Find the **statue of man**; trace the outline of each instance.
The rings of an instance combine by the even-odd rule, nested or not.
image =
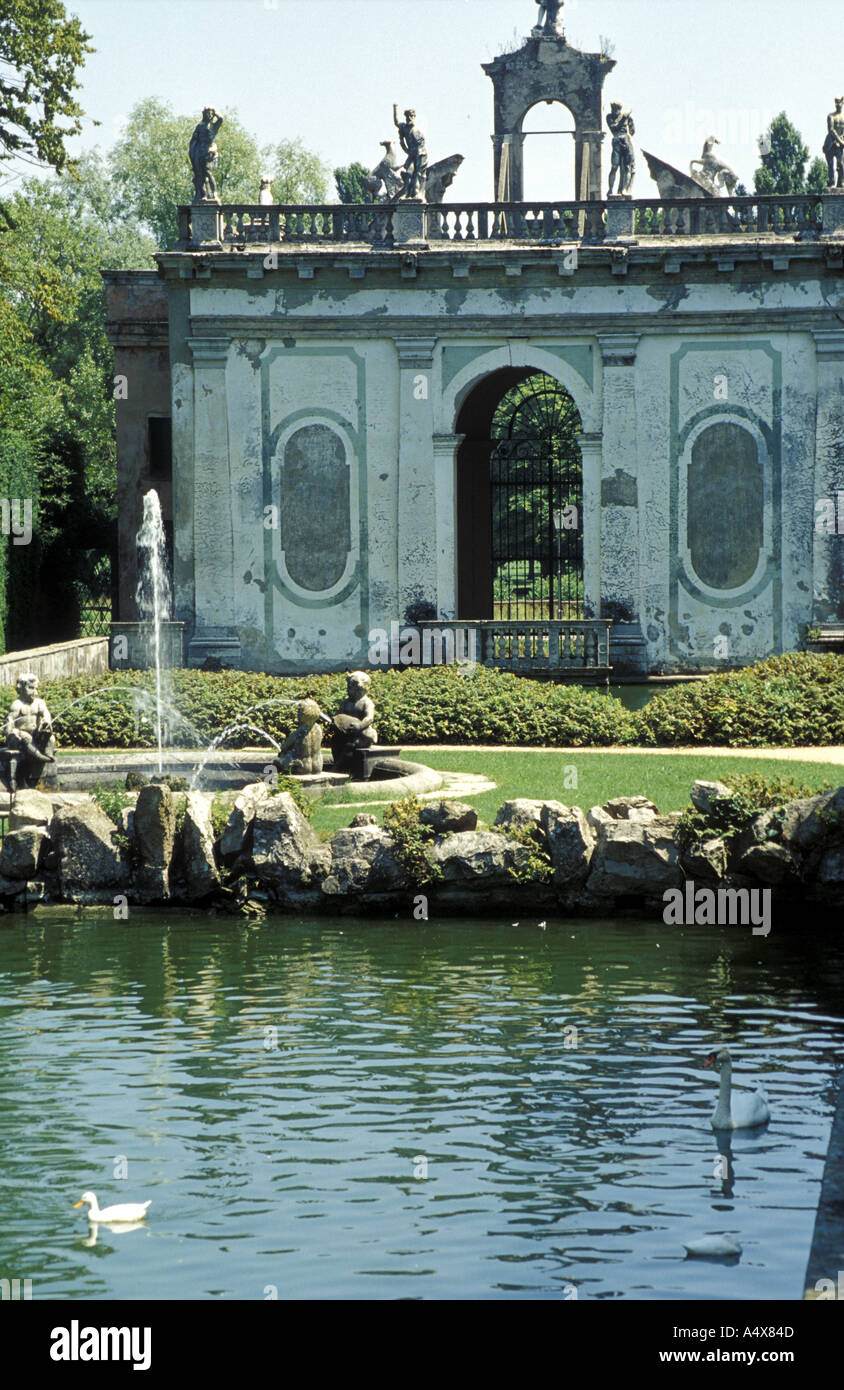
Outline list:
[[[535,0],[540,7],[537,24],[532,31],[534,35],[544,34],[563,37],[562,14],[564,0]]]
[[[217,188],[213,173],[213,169],[217,161],[218,153],[215,139],[224,118],[208,106],[203,111],[201,120],[194,129],[189,146],[189,156],[193,171],[194,181],[194,203],[210,200],[219,201]]]
[[[397,104],[394,104],[394,122],[398,131],[401,147],[407,156],[404,167],[404,182],[401,196],[409,198],[424,197],[428,160],[425,139],[420,129],[415,124],[416,111],[409,109],[404,111],[405,121],[399,122]]]
[[[46,765],[55,761],[55,740],[53,736],[51,716],[45,702],[37,695],[39,679],[33,672],[25,672],[19,677],[16,684],[17,696],[10,708],[5,727],[6,748],[19,752],[17,783],[29,787],[37,786]]]
[[[612,149],[612,161],[609,179],[608,197],[613,196],[615,181],[619,177],[619,195],[629,194],[635,171],[635,154],[632,137],[635,133],[635,127],[630,109],[624,110],[620,102],[616,101],[611,104],[611,109],[606,119],[613,136]]]
[[[828,116],[828,131],[823,148],[823,153],[827,160],[829,172],[829,187],[844,188],[844,96],[835,98],[835,111]]]

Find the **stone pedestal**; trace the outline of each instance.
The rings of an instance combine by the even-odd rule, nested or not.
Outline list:
[[[191,205],[191,248],[222,249],[222,215],[221,204],[216,200],[207,200]]]
[[[393,238],[395,247],[422,248],[426,246],[427,224],[427,209],[423,199],[401,199],[396,204],[393,216]]]
[[[823,198],[823,222],[822,233],[824,237],[844,238],[844,188],[831,187],[826,189]]]
[[[615,194],[608,197],[607,204],[606,239],[611,240],[634,237],[635,231],[635,211],[630,194]]]

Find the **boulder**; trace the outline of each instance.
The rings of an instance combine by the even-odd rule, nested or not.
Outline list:
[[[319,900],[321,885],[331,866],[331,849],[321,841],[289,793],[283,792],[273,796],[257,798],[252,824],[251,846],[235,865],[266,886],[274,900],[286,906],[305,906]]]
[[[444,884],[470,884],[482,889],[515,886],[510,869],[526,870],[531,857],[530,847],[493,831],[465,831],[435,842],[431,852],[433,862],[441,869]]]
[[[678,850],[674,837],[674,819],[667,817],[658,817],[649,823],[628,820],[620,820],[601,828],[586,888],[589,893],[601,896],[619,896],[660,897],[665,889],[679,886],[682,881]]]
[[[603,829],[615,823],[615,819],[602,807],[594,806],[587,812],[586,817],[588,825],[593,832],[595,836],[599,835]]]
[[[49,838],[45,827],[33,825],[9,832],[5,837],[0,852],[0,876],[10,879],[27,879],[33,877],[37,872],[45,843],[49,846]]]
[[[419,818],[421,823],[432,828],[437,835],[441,835],[475,830],[478,822],[478,814],[472,806],[455,800],[439,800],[424,805]]]
[[[837,901],[839,904],[844,903],[844,848],[837,846],[828,849],[822,855],[817,867],[814,881],[819,896]]]
[[[554,884],[559,887],[573,887],[581,884],[588,875],[596,837],[580,807],[567,806],[557,802],[543,802],[540,820],[541,827],[545,835],[554,872]]]
[[[111,896],[107,890],[124,890],[128,887],[130,875],[128,862],[114,842],[115,825],[96,803],[89,801],[79,805],[62,807],[54,814],[49,833],[59,855],[59,886],[62,897],[70,901],[78,901],[94,893],[101,898]]]
[[[733,871],[769,884],[778,884],[797,878],[797,862],[793,853],[779,841],[780,821],[778,812],[773,808],[757,815],[749,827],[738,838],[730,854],[730,866]]]
[[[844,839],[844,787],[817,796],[788,803],[784,809],[781,835],[784,842],[804,856],[821,850],[831,841]]]
[[[656,805],[643,796],[624,796],[611,799],[601,809],[614,820],[631,820],[643,823],[649,822],[659,815],[659,810]]]
[[[546,803],[544,801],[524,798],[518,798],[505,802],[500,808],[495,818],[494,825],[502,829],[509,831],[541,830],[541,822],[542,810]]]
[[[23,895],[27,889],[27,880],[0,878],[0,901],[7,900],[12,900]]]
[[[731,788],[722,782],[718,781],[713,782],[702,780],[696,780],[691,791],[691,801],[696,810],[704,814],[710,814],[718,801],[733,795]]]
[[[135,853],[135,884],[137,897],[141,902],[162,901],[170,897],[170,868],[175,840],[175,811],[172,792],[168,785],[153,784],[142,787],[138,794],[133,819],[133,842]]]
[[[191,902],[205,898],[216,890],[221,882],[214,855],[214,838],[211,818],[212,796],[193,791],[187,794],[184,818],[177,837],[174,857],[175,873],[179,895]]]
[[[349,828],[355,829],[367,826],[377,826],[378,822],[377,817],[369,813],[357,813],[350,822]]]
[[[724,878],[727,872],[727,852],[725,840],[719,837],[713,837],[681,853],[682,868],[687,878],[706,884],[714,883]]]
[[[322,892],[329,897],[335,896],[400,892],[410,886],[406,872],[396,856],[392,837],[377,824],[373,826],[349,827],[338,831],[332,836],[330,844],[331,860],[328,873],[322,883]]]
[[[41,826],[45,828],[50,824],[56,809],[50,796],[37,790],[21,789],[16,793],[8,821],[9,830],[14,831],[31,826]]]
[[[268,798],[269,790],[265,782],[256,782],[245,786],[236,798],[226,826],[219,842],[219,851],[224,863],[230,864],[247,849],[257,808]]]

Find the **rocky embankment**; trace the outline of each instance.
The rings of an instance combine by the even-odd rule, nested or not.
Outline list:
[[[679,832],[680,813],[665,815],[643,797],[619,797],[587,812],[555,801],[514,800],[503,804],[491,829],[480,829],[474,808],[454,801],[427,803],[420,814],[426,871],[409,871],[406,848],[367,814],[322,841],[289,794],[256,782],[239,793],[220,836],[211,828],[212,797],[191,791],[182,812],[167,785],[144,786],[118,826],[89,798],[19,791],[0,854],[0,901],[6,910],[39,902],[198,905],[256,916],[268,909],[295,913],[410,913],[417,895],[425,894],[428,911],[492,915],[517,909],[604,916],[620,911],[662,915],[668,889],[770,889],[776,902],[810,901],[836,908],[844,904],[844,787],[759,814],[744,832],[728,840],[714,836],[689,846]],[[693,789],[693,804],[704,814],[730,790],[721,784],[698,782]]]

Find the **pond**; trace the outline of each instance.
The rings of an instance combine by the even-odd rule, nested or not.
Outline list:
[[[814,932],[756,938],[741,928],[675,928],[639,922],[435,922],[272,919],[256,926],[194,914],[132,914],[125,924],[103,913],[57,909],[4,920],[0,937],[0,1141],[3,1207],[0,1276],[32,1280],[32,1298],[466,1298],[799,1299],[830,1128],[843,1027],[844,949],[839,938]],[[718,1151],[710,1124],[717,1079],[701,1065],[706,1052],[723,1040],[731,1049],[736,1084],[764,1082],[773,1115],[767,1131],[734,1136],[729,1180],[716,1174]],[[93,1227],[72,1206],[88,1188],[105,1204],[152,1199],[147,1223],[122,1233]],[[682,1242],[706,1233],[729,1233],[744,1247],[738,1263],[686,1259]]]

